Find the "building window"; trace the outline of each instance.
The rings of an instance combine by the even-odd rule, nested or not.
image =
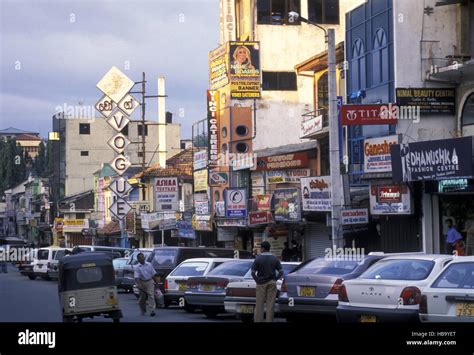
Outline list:
[[[327,71],[318,79],[317,84],[317,108],[327,113],[328,109],[329,100],[328,95],[328,73]]]
[[[288,13],[292,11],[299,13],[301,13],[300,8],[300,0],[257,0],[257,24],[264,24],[275,25],[290,24],[297,25],[301,23],[298,20],[292,23],[288,21]]]
[[[143,126],[144,125],[141,124],[137,125],[138,131],[138,135],[141,136],[143,135],[142,130],[143,132]],[[148,136],[148,127],[149,126],[145,125],[144,134],[146,136]]]
[[[388,56],[387,37],[385,32],[382,28],[378,28],[375,32],[373,40],[372,65],[372,86],[376,85],[388,80]]]
[[[247,135],[249,131],[247,127],[243,125],[240,125],[236,127],[236,134],[239,136],[247,136]]]
[[[143,157],[143,152],[139,151],[138,153],[138,157]]]
[[[462,124],[463,126],[470,125],[474,125],[474,93],[471,93],[464,105],[462,115]]]
[[[295,72],[265,72],[264,70],[262,77],[262,89],[268,91],[297,91],[297,81]]]
[[[90,124],[86,123],[80,123],[79,126],[79,134],[84,135],[90,135]]]
[[[308,18],[309,20],[318,24],[339,24],[339,0],[308,0]]]
[[[89,151],[81,151],[80,154],[82,156],[89,156]]]

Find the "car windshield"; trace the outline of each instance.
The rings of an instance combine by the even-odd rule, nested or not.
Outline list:
[[[441,274],[433,284],[431,288],[442,288],[465,289],[474,289],[474,262],[465,262],[459,263],[450,264]]]
[[[349,274],[359,265],[359,261],[355,260],[343,260],[333,259],[319,258],[313,260],[294,272],[296,274],[321,274],[338,275]]]
[[[100,281],[102,278],[102,269],[98,267],[91,267],[89,268],[82,268],[77,270],[77,275],[76,273],[77,281],[77,282],[82,283],[88,283]]]
[[[174,265],[177,253],[177,249],[156,249],[151,255],[151,262],[154,268],[167,267],[171,267]]]
[[[432,260],[405,259],[401,260],[381,260],[359,277],[363,279],[374,279],[397,280],[423,280],[427,278],[431,272],[435,264]]]
[[[238,262],[230,261],[220,265],[213,270],[208,274],[209,276],[218,275],[242,276],[246,275],[246,274],[249,270],[252,264],[252,261],[248,262]]]
[[[206,269],[209,264],[208,262],[186,262],[182,264],[171,273],[170,276],[203,276]]]
[[[37,258],[40,260],[47,260],[49,255],[49,250],[45,249],[43,249],[38,251]]]

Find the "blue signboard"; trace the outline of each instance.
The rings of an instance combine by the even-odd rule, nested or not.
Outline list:
[[[196,239],[195,232],[192,227],[192,222],[190,221],[185,221],[181,220],[176,222],[177,231],[178,237],[182,238],[191,239]]]

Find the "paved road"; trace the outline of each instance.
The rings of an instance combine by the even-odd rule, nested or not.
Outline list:
[[[40,278],[32,281],[26,277],[21,275],[16,268],[9,266],[8,274],[0,273],[0,322],[62,322],[62,317],[60,312],[56,281],[46,281]],[[122,322],[238,322],[232,315],[225,314],[221,315],[216,319],[209,319],[201,313],[188,313],[178,307],[170,307],[166,309],[161,308],[157,310],[157,316],[153,317],[147,316],[142,316],[139,311],[137,298],[132,294],[119,293],[119,303],[123,313]],[[97,318],[92,319],[84,319],[84,322],[111,322],[111,319]]]

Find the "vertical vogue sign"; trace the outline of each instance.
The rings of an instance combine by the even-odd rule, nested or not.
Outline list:
[[[470,178],[473,174],[473,137],[456,138],[413,143],[392,145],[391,150],[392,169],[393,180],[398,182],[405,181],[436,180],[451,178]]]
[[[119,176],[112,181],[109,187],[118,197],[108,209],[121,221],[133,209],[124,198],[132,188],[125,179],[121,177],[130,166],[132,164],[124,154],[125,150],[130,143],[126,136],[120,133],[130,121],[129,117],[139,105],[138,101],[131,96],[129,92],[134,85],[134,81],[129,78],[114,66],[109,70],[99,82],[97,86],[104,94],[95,106],[98,112],[107,119],[107,122],[117,133],[106,142],[118,154],[110,163],[111,166]]]
[[[208,137],[209,141],[208,154],[209,158],[208,159],[209,167],[217,167],[219,163],[219,92],[216,90],[207,90],[207,101],[208,123]]]
[[[163,178],[155,178],[155,211],[178,211],[179,207],[179,201],[178,178],[174,177],[167,177]]]

